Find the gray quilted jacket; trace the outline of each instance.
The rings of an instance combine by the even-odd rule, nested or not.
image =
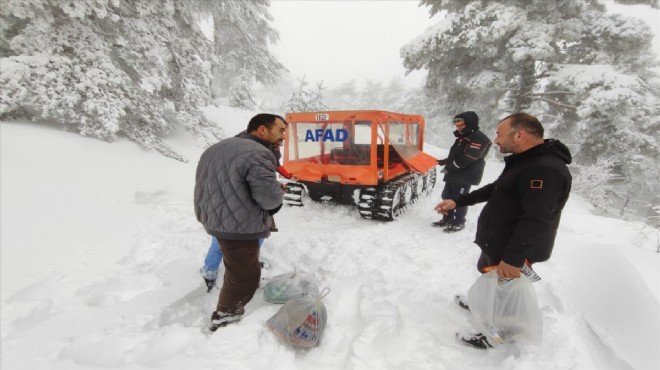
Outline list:
[[[249,134],[245,133],[224,140],[210,147],[202,154],[197,167],[194,195],[194,207],[197,220],[202,224],[208,233],[220,239],[237,240],[251,240],[268,237],[270,224],[268,210],[275,209],[282,205],[284,192],[276,178],[276,160],[273,152],[266,147],[267,143]]]

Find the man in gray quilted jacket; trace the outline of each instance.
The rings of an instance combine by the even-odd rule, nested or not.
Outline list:
[[[202,223],[207,233],[218,239],[224,256],[225,274],[216,311],[212,315],[209,329],[213,331],[230,323],[240,320],[244,312],[244,307],[252,298],[258,287],[261,273],[259,262],[259,239],[270,236],[270,214],[277,212],[282,205],[284,192],[282,185],[276,179],[277,160],[270,147],[283,143],[287,122],[280,116],[269,114],[258,114],[251,119],[245,133],[223,140],[207,149],[201,156],[197,167],[194,197],[194,207],[197,220]]]

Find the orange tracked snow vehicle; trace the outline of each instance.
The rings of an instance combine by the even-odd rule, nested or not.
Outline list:
[[[425,121],[422,116],[379,111],[328,111],[324,112],[288,113],[286,117],[288,125],[284,148],[283,167],[294,177],[287,182],[288,188],[284,204],[302,206],[304,191],[313,201],[333,201],[344,204],[356,204],[361,216],[368,219],[393,220],[410,204],[414,202],[421,196],[431,191],[436,181],[436,159],[422,151]]]

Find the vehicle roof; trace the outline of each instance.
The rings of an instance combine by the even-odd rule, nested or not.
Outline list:
[[[392,118],[403,121],[414,121],[423,122],[424,120],[423,116],[414,114],[409,114],[377,110],[345,110],[343,111],[324,111],[289,113],[286,114],[286,120],[299,121],[303,120],[308,121],[333,121],[360,118]],[[325,119],[318,119],[316,115],[325,114],[329,115],[329,118]]]

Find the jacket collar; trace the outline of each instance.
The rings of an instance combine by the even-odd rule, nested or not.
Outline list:
[[[264,140],[261,139],[245,131],[242,132],[235,136],[237,137],[252,140],[264,146],[270,150],[272,150],[272,148],[273,144]]]
[[[461,138],[466,136],[476,131],[477,131],[467,126],[461,131],[457,130],[453,131],[454,136],[458,138]]]
[[[535,157],[541,155],[551,155],[559,158],[567,164],[571,164],[572,160],[571,154],[568,148],[558,140],[552,139],[545,139],[543,143],[529,149],[521,153],[510,155],[504,158],[505,163],[507,166],[524,159]]]

